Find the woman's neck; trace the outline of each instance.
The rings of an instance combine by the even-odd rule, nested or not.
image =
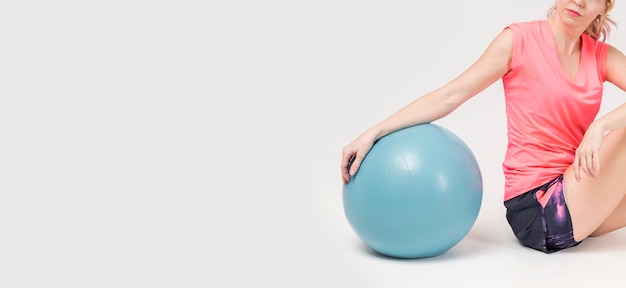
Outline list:
[[[560,53],[564,53],[566,55],[574,55],[580,51],[581,37],[585,30],[580,28],[566,26],[559,20],[557,15],[553,15],[548,18],[548,23],[551,29],[558,49]]]

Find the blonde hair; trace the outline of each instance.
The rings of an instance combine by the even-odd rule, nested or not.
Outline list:
[[[587,28],[584,33],[594,39],[603,41],[608,38],[611,30],[611,25],[616,27],[616,22],[609,17],[608,13],[613,9],[615,0],[607,0],[607,5],[603,13],[598,16]],[[556,10],[556,4],[549,9],[547,14],[549,18]]]

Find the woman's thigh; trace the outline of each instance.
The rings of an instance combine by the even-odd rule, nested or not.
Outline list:
[[[580,182],[575,179],[573,165],[564,172],[564,184],[566,199],[572,219],[575,240],[580,241],[592,234],[609,218],[620,204],[626,193],[626,129],[621,128],[613,131],[606,135],[600,150],[600,173],[595,177],[590,177],[581,172]]]

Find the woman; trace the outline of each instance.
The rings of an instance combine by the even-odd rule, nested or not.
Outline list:
[[[557,0],[545,19],[508,25],[490,44],[480,58],[457,78],[440,88],[417,99],[383,121],[367,130],[343,149],[341,166],[343,182],[348,183],[375,141],[388,134],[408,126],[435,121],[449,114],[463,103],[499,79],[503,80],[507,117],[508,145],[503,165],[505,180],[504,203],[507,209],[507,219],[514,233],[523,245],[548,253],[575,246],[588,237],[604,234],[626,226],[626,105],[621,106],[596,119],[600,106],[604,82],[608,81],[626,91],[626,56],[615,48],[603,42],[613,22],[607,15],[614,5],[614,0]]]

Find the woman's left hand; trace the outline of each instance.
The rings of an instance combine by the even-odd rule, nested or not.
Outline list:
[[[599,152],[604,137],[605,131],[593,123],[589,127],[576,151],[573,166],[575,177],[578,182],[581,178],[581,170],[588,176],[594,178],[599,174],[600,170]]]

